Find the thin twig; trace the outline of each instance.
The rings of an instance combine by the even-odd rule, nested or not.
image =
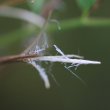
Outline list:
[[[60,21],[61,32],[62,31],[72,29],[83,27],[95,27],[93,28],[97,27],[99,28],[106,27],[110,27],[110,19],[102,18],[86,18],[82,19],[78,18],[77,19],[73,18],[72,19],[66,20],[64,20]],[[49,33],[50,32],[54,32],[58,31],[58,30],[55,25],[51,24],[48,28]]]
[[[19,54],[21,55],[16,55],[6,56],[0,57],[0,64],[3,64],[15,62],[23,62],[27,60],[29,58],[33,58],[39,56],[37,54],[27,55],[23,55]]]

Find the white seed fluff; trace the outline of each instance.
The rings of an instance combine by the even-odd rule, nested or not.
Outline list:
[[[44,68],[39,65],[38,62],[58,62],[66,64],[68,63],[71,64],[71,67],[75,67],[81,65],[96,64],[101,64],[101,62],[99,61],[94,61],[88,60],[80,59],[79,60],[80,56],[74,55],[65,55],[55,44],[54,46],[57,52],[61,54],[62,55],[56,56],[41,56],[34,58],[29,59],[29,62],[28,63],[34,66],[38,71],[40,75],[44,82],[44,84],[46,88],[50,88],[50,83],[47,75]],[[84,83],[84,81],[78,76],[74,73],[67,67],[66,66],[64,67],[68,70],[80,80]],[[40,50],[36,50],[35,52],[39,51]],[[76,57],[74,60],[73,58],[76,56]]]

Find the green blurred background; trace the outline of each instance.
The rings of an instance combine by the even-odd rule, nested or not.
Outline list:
[[[56,85],[50,75],[49,78],[51,83],[51,87],[49,90],[45,89],[42,81],[39,75],[35,69],[29,65],[22,63],[17,63],[4,65],[0,66],[0,109],[3,110],[110,110],[110,71],[109,62],[110,49],[109,51],[110,45],[110,26],[106,27],[84,27],[71,29],[63,31],[57,31],[49,34],[54,43],[55,44],[60,47],[63,52],[68,54],[68,53],[72,54],[72,53],[81,55],[85,57],[85,59],[98,60],[103,63],[100,65],[91,65],[81,66],[74,72],[77,74],[86,82],[87,86],[84,86],[79,80],[66,70],[62,64],[57,63],[53,65],[51,74],[55,74],[54,75],[60,86]],[[65,8],[59,12],[55,12],[54,17],[60,20],[72,18],[77,18],[81,16],[81,11],[78,7],[75,0],[65,0]],[[0,37],[5,37],[7,34],[7,39],[11,39],[14,35],[12,36],[8,36],[8,33],[21,28],[21,25],[25,22],[9,18],[0,17]],[[17,40],[8,44],[1,43],[0,50],[0,54],[1,56],[5,55],[16,54],[22,51],[24,47],[25,40],[30,39],[28,38]],[[91,17],[102,18],[110,18],[110,12],[109,14],[110,6],[110,0],[102,0],[97,10],[91,14]],[[15,35],[17,36],[21,36],[22,32]],[[22,7],[26,8],[28,7],[23,5]]]

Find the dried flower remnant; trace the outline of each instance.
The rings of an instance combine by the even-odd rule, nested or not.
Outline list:
[[[69,67],[65,66],[66,70],[67,69],[75,76],[80,80],[83,82],[83,80],[78,76],[70,70],[70,67],[74,67],[73,68],[80,65],[97,64],[101,64],[101,62],[97,61],[93,61],[81,59],[83,58],[77,55],[66,55],[62,52],[60,48],[59,48],[55,45],[54,44],[55,49],[59,54],[60,52],[60,55],[54,56],[47,56],[46,57],[45,52],[49,46],[48,47],[49,43],[48,45],[48,40],[47,36],[45,32],[41,30],[40,34],[38,36],[30,46],[21,54],[20,55],[4,57],[5,58],[0,58],[0,64],[8,63],[10,62],[23,61],[27,63],[33,65],[31,66],[35,67],[43,81],[46,88],[50,88],[50,84],[48,76],[46,73],[45,68],[43,68],[40,64],[40,62],[50,62],[54,63],[57,62],[65,64],[71,64],[71,66]]]
[[[47,48],[47,46],[48,45],[43,45],[43,44],[47,44],[48,43],[43,43],[42,42],[42,46],[39,47],[36,43],[36,46],[35,47],[37,46],[38,48],[34,48],[34,52],[32,49],[32,53],[35,54],[39,55],[38,56],[33,58],[29,58],[27,61],[27,63],[28,63],[35,67],[38,71],[41,77],[44,82],[44,84],[46,88],[50,88],[50,83],[48,77],[46,73],[45,68],[42,67],[39,62],[54,62],[52,63],[58,62],[66,64],[71,64],[72,67],[75,67],[77,64],[77,66],[81,65],[96,64],[101,64],[101,62],[97,61],[93,61],[81,59],[82,57],[75,55],[65,55],[55,44],[54,46],[56,51],[62,55],[56,56],[45,56],[44,52]],[[68,70],[75,76],[83,83],[85,82],[77,75],[70,70],[68,66],[67,68],[66,66],[64,67]],[[43,37],[45,36],[41,36],[40,37],[44,38],[47,36]],[[45,46],[46,46],[46,48],[44,48]],[[40,49],[40,54],[39,52]]]
[[[57,62],[65,64],[70,64],[70,66],[69,67],[65,66],[69,71],[79,79],[82,80],[82,79],[71,71],[70,70],[71,67],[75,67],[80,65],[95,64],[100,64],[102,63],[98,61],[94,61],[86,60],[82,59],[82,57],[75,55],[66,55],[55,45],[54,44],[55,50],[61,55],[57,56],[47,56],[46,57],[45,52],[49,46],[48,39],[47,35],[45,30],[46,30],[47,25],[50,19],[50,14],[61,0],[52,0],[52,2],[48,4],[44,7],[45,11],[44,9],[41,14],[43,17],[40,16],[32,13],[32,12],[27,11],[23,9],[16,8],[7,6],[4,6],[0,7],[0,14],[1,16],[5,16],[9,17],[18,18],[29,22],[41,28],[41,31],[37,37],[31,45],[23,52],[19,55],[11,57],[7,57],[0,59],[0,61],[1,63],[8,62],[23,61],[27,63],[32,65],[32,66],[36,68],[39,73],[39,74],[43,81],[46,88],[50,88],[50,84],[48,76],[46,73],[45,68],[42,67],[39,62],[50,62],[54,63]],[[59,23],[54,20],[52,20],[52,22],[56,22],[59,26]],[[48,18],[47,21],[43,18]],[[31,0],[33,1],[35,0]],[[60,27],[59,28],[60,30]]]

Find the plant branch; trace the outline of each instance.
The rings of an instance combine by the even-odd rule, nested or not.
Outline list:
[[[60,26],[62,31],[76,28],[85,27],[110,27],[110,19],[107,19],[103,18],[105,19],[97,18],[87,18],[79,19],[81,18],[73,19],[75,18],[67,20],[63,20],[60,22]],[[57,30],[56,25],[52,25],[54,24],[50,25],[48,29],[50,31],[48,32],[53,32],[58,31],[58,28]]]
[[[0,64],[3,64],[15,62],[23,62],[29,58],[32,58],[37,57],[37,54],[27,55],[20,55],[22,54],[18,55],[20,54],[16,55],[6,56],[0,57]]]
[[[89,18],[85,20],[77,19],[64,20],[60,21],[61,32],[62,31],[72,29],[83,27],[97,27],[101,28],[106,27],[110,27],[110,19],[104,19],[96,18],[98,19],[94,18]],[[22,28],[19,30],[17,30],[13,32],[8,33],[8,35],[4,35],[3,37],[0,37],[0,46],[5,46],[3,45],[12,44],[10,43],[17,41],[15,40],[23,39],[25,37],[29,37],[29,35],[35,31],[35,27],[34,29],[33,27],[34,30],[30,31],[31,29],[29,31],[29,27],[24,27],[26,28]],[[54,24],[52,24],[48,26],[48,30],[50,33],[54,33],[54,32],[58,31],[58,29],[56,25]]]

